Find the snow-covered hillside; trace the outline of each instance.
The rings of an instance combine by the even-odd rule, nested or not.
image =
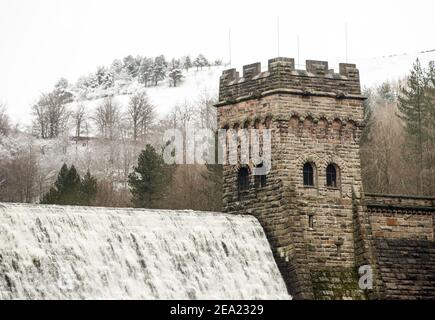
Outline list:
[[[230,67],[218,66],[220,67],[212,67],[201,70],[191,69],[186,73],[183,82],[177,87],[169,87],[166,82],[156,87],[150,87],[145,89],[152,103],[156,106],[156,110],[159,115],[163,115],[170,111],[174,106],[187,102],[195,102],[204,94],[211,96],[217,96],[219,87],[219,78],[223,70]],[[435,60],[435,51],[431,51],[409,54],[405,54],[371,58],[354,59],[348,62],[355,63],[360,71],[361,83],[362,87],[368,87],[380,84],[385,81],[390,80],[397,80],[406,76],[417,58],[419,59],[423,66],[427,66],[429,62]],[[127,104],[131,92],[139,89],[140,85],[134,83],[127,88],[128,94],[115,95],[115,99],[123,106]],[[93,108],[101,102],[101,98],[93,100],[87,101],[87,106]],[[338,71],[338,67],[331,61],[331,67]],[[263,69],[267,68],[267,62],[262,62]],[[243,66],[234,66],[241,72]],[[247,64],[254,61],[246,61]]]
[[[115,101],[120,105],[121,110],[125,110],[128,104],[130,95],[140,90],[145,90],[152,104],[155,106],[158,117],[162,117],[172,110],[175,106],[187,103],[195,103],[206,94],[209,97],[217,97],[219,85],[219,78],[223,70],[230,67],[218,66],[205,67],[201,70],[196,70],[196,68],[192,68],[187,72],[183,70],[183,80],[175,87],[169,86],[169,80],[166,79],[154,87],[145,87],[136,80],[125,82],[119,81],[111,88],[105,90],[99,89],[84,94],[75,90],[75,101],[70,105],[73,107],[77,104],[83,104],[88,112],[92,113],[106,96],[113,96]],[[378,85],[387,80],[398,80],[406,76],[416,59],[418,58],[424,67],[431,61],[435,61],[435,50],[423,52],[393,55],[381,57],[351,59],[349,63],[355,63],[360,71],[361,83],[362,87],[368,87]],[[338,71],[338,61],[329,61],[330,67]],[[267,62],[263,60],[262,65],[263,70],[267,70]],[[236,68],[241,72],[243,66],[231,66]],[[247,65],[255,61],[246,61]],[[321,59],[321,57],[312,57],[316,59]],[[77,79],[68,79],[73,82]],[[305,67],[301,66],[300,69]]]
[[[389,80],[398,80],[406,76],[409,72],[417,58],[419,59],[423,67],[426,67],[430,61],[435,61],[435,50],[430,50],[432,51],[408,54],[402,54],[380,57],[374,58],[356,59],[351,62],[356,64],[360,72],[361,81],[361,85],[368,87],[381,84],[383,82]]]
[[[169,112],[176,106],[186,103],[196,103],[205,95],[209,97],[217,97],[219,85],[219,78],[225,67],[221,66],[213,66],[209,67],[204,67],[202,71],[192,68],[187,72],[183,71],[183,81],[176,87],[170,87],[167,80],[154,87],[145,87],[136,81],[131,82],[126,85],[107,90],[97,90],[87,95],[86,98],[80,98],[78,93],[76,100],[70,105],[83,104],[90,113],[102,102],[105,96],[112,95],[114,99],[120,106],[122,110],[125,110],[132,94],[140,90],[145,90],[150,101],[155,107],[158,117],[162,117]]]

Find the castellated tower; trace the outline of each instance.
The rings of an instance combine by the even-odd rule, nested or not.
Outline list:
[[[268,128],[272,130],[271,153],[271,171],[265,176],[255,176],[251,174],[254,164],[224,164],[223,205],[225,212],[237,214],[251,214],[257,217],[264,228],[289,291],[296,298],[304,299],[323,298],[363,298],[363,293],[358,287],[358,267],[368,261],[363,227],[366,223],[361,176],[359,141],[363,125],[363,98],[361,94],[359,73],[354,64],[340,64],[338,73],[334,73],[324,61],[306,61],[306,70],[295,70],[294,58],[275,58],[268,61],[268,70],[263,72],[259,63],[244,66],[242,76],[234,69],[224,71],[220,79],[219,101],[217,105],[219,127],[223,129],[258,128]]]

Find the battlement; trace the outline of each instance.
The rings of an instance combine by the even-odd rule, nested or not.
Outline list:
[[[294,59],[290,58],[279,57],[268,60],[268,70],[261,73],[261,63],[255,63],[243,66],[243,71],[242,78],[236,69],[231,69],[223,71],[220,81],[219,100],[218,106],[230,104],[244,100],[253,99],[276,93],[283,93],[298,94],[306,96],[314,95],[335,97],[342,99],[349,98],[358,99],[362,99],[360,85],[359,72],[355,64],[339,63],[339,73],[334,73],[334,69],[329,69],[328,62],[324,61],[306,60],[306,70],[296,70]]]

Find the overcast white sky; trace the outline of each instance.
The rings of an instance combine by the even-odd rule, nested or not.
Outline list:
[[[228,60],[228,31],[231,27],[233,62],[238,65],[259,61],[266,62],[268,58],[277,56],[277,15],[280,21],[280,56],[297,57],[297,36],[300,36],[300,61],[307,59],[329,60],[333,65],[345,59],[344,23],[348,23],[349,42],[348,46],[349,62],[353,59],[432,49],[435,49],[435,0],[393,1],[384,0],[344,1],[322,1],[318,0],[290,1],[269,0],[265,1],[207,0],[158,1],[112,0],[0,0],[0,99],[6,102],[15,120],[30,112],[30,107],[41,92],[48,89],[62,76],[74,81],[81,75],[94,71],[97,66],[110,64],[112,60],[129,54],[153,56],[163,53],[168,57],[202,53],[211,58],[220,57]]]

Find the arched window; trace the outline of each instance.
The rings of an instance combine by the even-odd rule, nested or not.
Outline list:
[[[249,189],[249,170],[247,167],[243,167],[239,169],[238,174],[238,190],[241,191],[245,191]]]
[[[304,186],[314,186],[314,169],[312,164],[310,163],[305,163],[303,169],[303,182]]]
[[[331,164],[329,164],[326,169],[326,183],[327,187],[335,188],[338,186],[337,181],[337,170],[335,165]]]

